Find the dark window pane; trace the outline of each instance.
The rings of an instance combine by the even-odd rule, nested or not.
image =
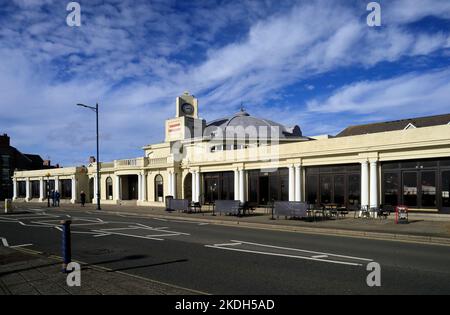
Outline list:
[[[398,169],[399,167],[399,163],[397,162],[395,163],[383,163],[382,165],[382,169],[385,170],[394,169]]]
[[[19,181],[18,183],[17,181],[18,191],[18,197],[21,198],[25,198],[26,196],[26,182],[24,181]]]
[[[345,203],[345,176],[343,175],[338,175],[334,176],[334,203],[336,203],[342,205]]]
[[[412,162],[402,162],[401,165],[402,168],[417,168],[418,164],[418,162],[414,161]]]
[[[106,185],[107,199],[113,200],[113,182],[111,177],[108,177],[106,181]]]
[[[332,188],[332,177],[329,175],[321,175],[320,178],[320,202],[323,203],[330,203],[332,202],[331,198]]]
[[[433,168],[438,166],[438,164],[437,160],[428,160],[430,161],[425,161],[419,162],[419,165],[424,168]]]
[[[441,191],[442,197],[442,207],[446,208],[450,208],[450,171],[444,171],[441,173],[442,187],[442,193]]]
[[[348,175],[348,201],[349,205],[359,205],[360,203],[360,193],[361,189],[360,174],[350,174],[352,175]]]
[[[274,200],[276,201],[280,200],[279,192],[280,194],[279,187],[279,177],[275,174],[270,174],[269,179],[269,184],[270,200]]]
[[[31,181],[31,198],[39,198],[40,196],[40,182],[38,181]]]
[[[306,186],[307,202],[310,204],[317,204],[318,202],[318,176],[316,175],[311,175],[306,177]]]
[[[396,206],[398,205],[399,189],[399,177],[398,173],[385,173],[383,176],[384,201],[384,204],[389,205]]]
[[[288,171],[280,171],[280,192],[281,196],[280,197],[281,201],[288,201],[289,199],[289,178]]]
[[[417,173],[415,172],[404,172],[403,175],[403,201],[404,205],[412,207],[416,207],[417,205]]]
[[[61,188],[60,189],[60,198],[63,199],[70,199],[71,197],[71,186],[71,180],[69,180],[65,179],[60,181]]]
[[[428,172],[422,172],[421,175],[421,180],[422,202],[421,202],[423,207],[436,207],[436,174],[434,171]]]

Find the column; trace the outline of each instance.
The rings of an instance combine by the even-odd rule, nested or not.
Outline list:
[[[55,191],[58,191],[58,193],[60,189],[59,188],[59,178],[57,175],[54,180],[55,184]]]
[[[26,178],[26,199],[24,200],[29,201],[31,199],[30,194],[30,182],[29,178]]]
[[[240,200],[239,191],[239,172],[236,168],[236,170],[234,170],[234,199],[236,200]]]
[[[17,199],[17,179],[15,178],[13,178],[13,201]]]
[[[172,196],[173,196],[175,200],[176,198],[176,173],[175,172],[171,173],[172,177],[171,182],[172,187],[171,188]]]
[[[302,201],[302,191],[301,172],[302,170],[301,165],[296,165],[295,168],[295,201],[299,201],[298,202]]]
[[[143,200],[141,201],[147,201],[147,175],[144,171],[144,173],[142,173],[142,198]]]
[[[142,201],[143,200],[142,195],[142,174],[138,174],[138,201]]]
[[[44,179],[42,176],[40,179],[40,186],[39,184],[40,194],[39,201],[42,202],[43,202],[45,198],[44,195]]]
[[[196,174],[196,202],[199,202],[200,200],[200,172],[199,171],[195,172]]]
[[[368,163],[367,161],[363,161],[362,163],[361,161],[361,207],[367,207],[369,204],[369,176]]]
[[[95,205],[97,202],[97,197],[98,189],[97,180],[98,180],[96,175],[94,175],[94,184],[93,191],[94,189],[93,194],[94,192],[93,197],[93,201],[92,201]],[[55,180],[55,184],[56,186],[56,182]]]
[[[118,175],[115,176],[114,194],[114,200],[116,201],[120,201],[121,198],[120,193],[120,183],[121,185],[120,176]]]
[[[289,171],[289,201],[294,201],[295,199],[295,172],[293,164],[288,167]]]
[[[77,188],[76,182],[76,178],[77,177],[73,176],[71,178],[71,203],[75,204],[77,200],[77,191],[76,186]]]
[[[194,171],[191,172],[192,176],[192,201],[195,202],[196,202],[196,195],[197,197],[196,190],[196,172]]]
[[[378,201],[378,170],[377,166],[378,164],[376,160],[372,160],[371,162],[370,160],[370,207],[372,208],[376,208],[379,206]]]
[[[239,169],[239,199],[243,204],[245,201],[245,189],[244,182],[245,174],[245,170],[241,169],[240,171]]]

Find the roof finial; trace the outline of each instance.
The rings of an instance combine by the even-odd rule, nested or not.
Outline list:
[[[243,103],[241,100],[241,105],[240,110],[241,112],[245,112],[245,109],[243,105]]]

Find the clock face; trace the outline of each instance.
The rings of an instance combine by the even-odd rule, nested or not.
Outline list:
[[[188,103],[184,103],[181,108],[181,109],[184,114],[191,115],[194,113],[194,109],[193,105],[192,105]]]

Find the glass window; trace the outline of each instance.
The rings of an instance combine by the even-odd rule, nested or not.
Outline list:
[[[360,191],[361,189],[360,174],[351,174],[349,175],[348,176],[348,201],[349,205],[359,205],[360,203]]]
[[[384,173],[383,176],[384,199],[384,204],[389,205],[396,206],[398,205],[399,193],[399,174],[397,173]]]
[[[111,177],[108,177],[106,180],[106,191],[107,195],[106,198],[110,200],[114,199],[113,198],[113,181]]]
[[[331,203],[332,201],[332,177],[328,175],[321,175],[320,178],[320,202],[323,203]]]
[[[445,208],[450,208],[450,171],[444,171],[441,173],[442,193],[441,191],[442,197],[442,207]]]
[[[436,173],[433,171],[425,171],[421,173],[421,203],[423,207],[436,207]]]
[[[417,205],[417,172],[404,172],[403,175],[403,204],[407,206],[414,207],[418,206]]]
[[[337,175],[335,176],[334,177],[334,203],[342,205],[345,203],[345,176],[343,175]]]
[[[308,175],[306,179],[306,180],[307,202],[311,204],[316,204],[319,202],[318,197],[318,176],[316,175]]]
[[[283,201],[288,201],[289,199],[289,178],[288,171],[287,169],[283,169],[279,171],[280,181],[280,200]]]
[[[31,181],[31,198],[39,198],[40,196],[40,182],[38,181]]]
[[[72,194],[72,181],[69,179],[62,179],[64,180],[60,180],[61,187],[60,190],[60,198],[63,199],[70,199]]]
[[[18,190],[18,197],[21,198],[25,198],[26,196],[26,181],[19,181],[17,182]]]
[[[164,190],[163,183],[163,179],[161,175],[157,175],[155,178],[155,201],[162,202],[164,197]]]

